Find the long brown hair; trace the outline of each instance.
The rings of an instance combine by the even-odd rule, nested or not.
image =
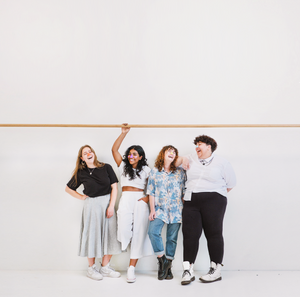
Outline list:
[[[82,155],[82,152],[84,148],[88,147],[93,153],[95,157],[94,158],[94,165],[99,168],[104,166],[105,164],[105,163],[100,162],[97,160],[97,156],[95,152],[92,148],[92,147],[88,145],[83,145],[79,150],[76,162],[76,166],[73,172],[72,179],[74,176],[75,180],[75,181],[77,185],[77,174],[79,170],[82,170],[86,168],[87,166],[85,162],[81,159]]]
[[[176,168],[175,164],[177,160],[178,156],[178,151],[175,147],[171,145],[167,145],[162,148],[157,157],[155,162],[155,166],[161,173],[161,171],[164,166],[164,160],[165,152],[170,149],[172,149],[175,151],[176,155],[175,159],[173,161],[170,166],[170,169],[173,174],[176,170]]]

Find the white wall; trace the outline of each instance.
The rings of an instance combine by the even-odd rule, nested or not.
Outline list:
[[[300,3],[296,1],[178,1],[9,1],[0,1],[0,123],[69,123],[73,124],[166,123],[182,124],[195,123],[298,123],[298,104],[300,92],[300,19]],[[122,147],[123,152],[132,143],[139,143],[145,148],[151,167],[160,148],[170,143],[178,147],[180,154],[186,154],[194,150],[193,140],[195,136],[205,133],[215,138],[219,144],[218,153],[230,160],[237,173],[238,185],[229,195],[225,224],[225,269],[300,269],[297,259],[300,243],[297,236],[299,223],[298,210],[300,205],[298,181],[300,130],[294,129],[132,129]],[[77,257],[78,235],[82,203],[63,192],[71,175],[79,146],[88,143],[94,147],[100,159],[114,165],[110,152],[111,145],[119,133],[118,129],[32,128],[0,128],[1,145],[0,254],[0,269],[81,269],[86,267],[86,259]],[[195,269],[208,269],[208,255],[203,237]],[[114,265],[121,270],[126,268],[129,255],[124,254],[113,258]],[[153,257],[140,260],[139,269],[156,269],[156,261]],[[182,257],[182,238],[180,234],[174,269],[180,269]]]

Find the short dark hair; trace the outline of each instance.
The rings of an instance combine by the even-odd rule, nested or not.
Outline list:
[[[201,142],[211,146],[211,149],[213,153],[217,148],[217,142],[212,138],[206,135],[199,135],[201,136],[197,136],[194,140],[194,142],[195,146],[198,142]]]

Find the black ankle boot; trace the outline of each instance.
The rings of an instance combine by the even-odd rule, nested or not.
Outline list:
[[[165,279],[169,279],[167,280],[173,279],[173,275],[171,270],[172,264],[172,260],[168,260],[170,263],[170,268],[168,270],[167,275]]]
[[[161,280],[165,279],[168,273],[169,267],[170,269],[171,264],[167,258],[166,258],[164,254],[162,257],[157,257],[159,266],[158,273],[158,279]]]

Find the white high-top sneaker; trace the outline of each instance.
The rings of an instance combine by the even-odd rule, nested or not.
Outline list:
[[[135,271],[135,267],[133,266],[129,266],[128,270],[127,271],[127,281],[128,283],[132,283],[136,281]]]
[[[99,272],[95,264],[90,267],[88,267],[87,274],[88,277],[95,280],[102,280],[103,278],[103,277]]]
[[[205,275],[199,278],[202,282],[211,282],[218,281],[222,279],[221,274],[221,264],[216,264],[215,262],[211,262],[211,266],[209,272]]]
[[[184,261],[183,264],[183,269],[184,271],[182,277],[181,285],[185,285],[189,284],[193,281],[195,280],[194,272],[193,269],[193,265],[195,264],[191,264],[187,261]]]

